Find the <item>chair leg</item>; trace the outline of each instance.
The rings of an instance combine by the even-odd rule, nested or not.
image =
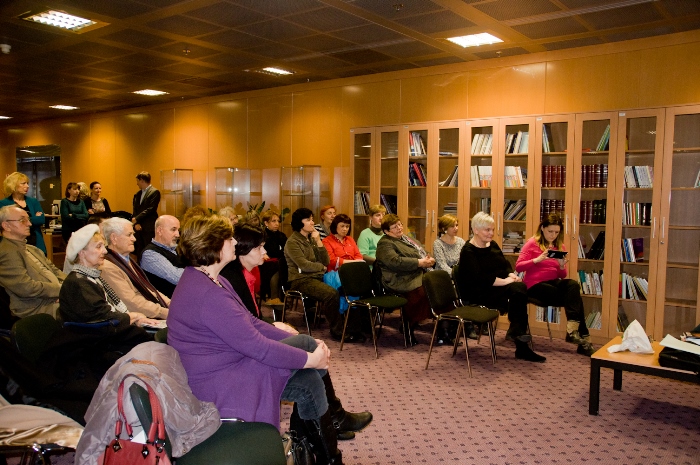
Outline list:
[[[438,317],[435,322],[434,328],[431,339],[429,349],[428,355],[425,368],[427,371],[428,367],[430,358],[435,338],[438,325],[438,324],[440,320]]]
[[[411,345],[409,341],[410,341],[410,325],[408,321],[404,319],[403,309],[401,309],[401,323],[403,328],[404,344],[405,348],[407,348]]]
[[[467,336],[464,325],[460,322],[461,328],[462,333],[465,339],[465,347],[466,359],[468,367],[469,377],[471,378],[473,377],[471,368],[470,363],[469,354],[469,350],[467,340]],[[455,349],[456,351],[456,347],[455,345]]]
[[[464,323],[461,319],[458,324],[458,326],[454,342],[453,348],[453,352],[452,356],[453,358],[456,354],[459,341],[463,334],[467,335],[466,334],[466,329],[464,329]],[[465,336],[465,344],[467,344],[467,340]]]
[[[549,314],[547,311],[546,321],[547,323],[548,335],[549,333],[550,342],[554,341],[553,340],[551,331]]]
[[[372,338],[375,351],[375,359],[379,358],[378,357],[377,338],[378,337],[376,337],[374,328],[375,328],[376,317],[373,317],[373,313],[372,312],[373,308],[371,307],[367,307],[368,309],[370,321],[371,325],[370,324],[370,329],[372,334]],[[379,312],[379,308],[376,308],[375,316],[376,315],[378,316]]]
[[[495,341],[494,332],[494,323],[495,322],[491,321],[487,323],[490,333],[490,341],[492,357],[492,361],[494,365],[495,365],[497,358]]]
[[[345,315],[343,329],[341,336],[341,340],[340,349],[338,350],[342,351],[344,343],[344,339],[349,318],[350,312],[353,306],[351,305],[345,310]]]

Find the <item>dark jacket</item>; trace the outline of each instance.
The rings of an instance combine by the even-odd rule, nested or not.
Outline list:
[[[421,257],[417,250],[399,239],[384,234],[377,244],[376,259],[379,263],[382,273],[382,280],[385,286],[389,289],[396,292],[408,292],[422,286],[422,278],[424,271],[418,264]]]
[[[234,260],[226,265],[221,271],[220,275],[227,279],[230,283],[235,291],[238,295],[246,308],[249,310],[251,314],[260,319],[269,323],[271,323],[275,320],[262,316],[262,313],[258,315],[257,307],[254,300],[254,297],[251,293],[245,278],[243,268],[239,260]]]
[[[319,247],[311,243],[310,239],[295,231],[289,238],[286,243],[284,251],[288,266],[288,282],[303,278],[310,278],[322,280],[329,262],[329,257],[326,249],[323,245]]]
[[[135,224],[141,225],[142,229],[146,231],[155,231],[155,222],[158,217],[158,207],[161,195],[158,189],[154,188],[153,186],[149,186],[142,202],[141,199],[142,191],[140,190],[133,196],[133,217],[136,219]]]

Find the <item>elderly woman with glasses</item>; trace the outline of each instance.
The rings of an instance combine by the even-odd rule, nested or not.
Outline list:
[[[422,278],[424,273],[432,270],[436,260],[427,253],[420,242],[405,235],[403,225],[398,216],[390,213],[384,217],[381,224],[382,229],[385,233],[377,243],[375,266],[380,266],[384,286],[394,292],[402,294],[408,301],[404,309],[404,315],[408,328],[403,329],[408,332],[411,345],[417,344],[414,330],[420,321],[430,317],[430,306],[422,284]]]
[[[510,325],[507,336],[513,338],[516,346],[515,358],[535,362],[543,362],[547,359],[533,352],[528,345],[531,337],[527,332],[528,326],[527,301],[527,288],[520,277],[514,273],[510,262],[506,259],[497,243],[493,240],[495,223],[491,216],[483,212],[478,212],[471,220],[473,236],[464,246],[460,255],[458,285],[463,300],[473,305],[482,305],[508,314]]]
[[[337,448],[337,433],[332,420],[323,379],[330,365],[330,351],[324,342],[305,335],[293,336],[253,316],[229,282],[220,273],[225,266],[236,259],[236,242],[230,220],[218,215],[191,218],[182,226],[178,252],[192,265],[186,268],[172,298],[168,320],[168,343],[178,351],[193,392],[200,400],[214,402],[223,418],[238,418],[245,421],[263,421],[279,427],[281,400],[296,402],[301,423],[305,426],[318,464],[342,464],[342,454]]]

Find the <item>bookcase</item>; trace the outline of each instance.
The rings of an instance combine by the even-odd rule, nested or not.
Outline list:
[[[370,222],[369,211],[370,206],[374,205],[379,201],[371,196],[372,176],[376,174],[377,170],[372,164],[374,160],[373,154],[374,140],[374,131],[369,130],[359,131],[352,130],[353,166],[355,175],[353,181],[354,200],[353,205],[354,217],[353,215],[352,235],[356,241],[359,236],[360,232],[368,227]]]
[[[382,203],[398,214],[429,251],[437,234],[437,218],[456,209],[462,238],[469,238],[469,219],[480,210],[492,215],[496,223],[495,240],[501,245],[508,260],[515,264],[521,244],[533,235],[542,217],[552,211],[560,212],[564,221],[564,242],[569,253],[568,276],[581,282],[586,322],[595,343],[605,343],[635,318],[656,339],[690,329],[700,322],[700,210],[700,199],[700,105],[679,107],[422,123],[352,130],[356,191],[368,192],[369,204]],[[547,335],[544,316],[530,308],[530,323],[533,334]],[[563,309],[554,314],[553,335],[565,337],[565,315]],[[356,207],[354,216],[367,223]],[[501,328],[507,327],[507,319],[500,320]],[[353,232],[358,235],[365,222]]]

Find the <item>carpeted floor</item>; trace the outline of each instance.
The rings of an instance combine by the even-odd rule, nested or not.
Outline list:
[[[333,353],[331,372],[337,391],[347,409],[354,411],[367,409],[373,412],[375,420],[352,441],[340,442],[345,464],[489,464],[700,464],[700,385],[628,373],[623,374],[623,392],[612,391],[612,370],[603,369],[601,376],[600,416],[588,416],[589,359],[575,353],[575,346],[541,337],[534,338],[535,351],[547,357],[547,363],[536,364],[515,360],[513,343],[504,341],[504,331],[496,333],[498,362],[492,366],[486,338],[477,346],[475,341],[469,341],[473,378],[468,377],[463,346],[453,359],[450,346],[434,348],[429,369],[424,370],[430,333],[417,331],[421,345],[404,350],[402,336],[396,332],[398,317],[391,316],[379,342],[379,358],[375,360],[371,343],[345,345],[341,353],[338,343],[331,341],[325,326],[313,334],[327,341]],[[54,463],[65,465],[72,463],[73,454],[54,458]],[[291,406],[283,406],[282,426],[286,427]]]

